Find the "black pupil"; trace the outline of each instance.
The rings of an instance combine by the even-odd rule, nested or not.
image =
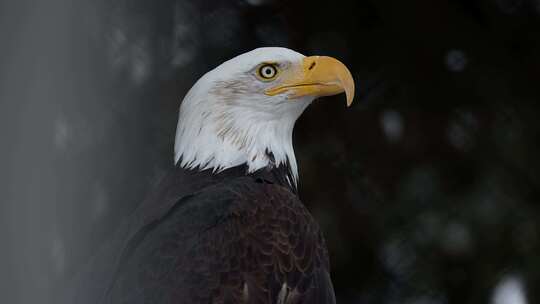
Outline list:
[[[272,67],[268,66],[267,66],[263,68],[263,74],[265,77],[269,77],[273,76],[274,72]]]

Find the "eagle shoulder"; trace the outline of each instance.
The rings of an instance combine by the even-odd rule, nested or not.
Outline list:
[[[322,235],[317,225],[298,197],[285,187],[250,177],[239,177],[214,185],[209,186],[180,200],[164,215],[151,223],[123,255],[122,261],[107,296],[109,303],[335,303],[334,296],[329,274],[328,258]]]

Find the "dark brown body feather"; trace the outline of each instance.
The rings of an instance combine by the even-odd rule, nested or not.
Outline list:
[[[323,238],[317,224],[295,194],[295,189],[284,182],[284,170],[263,171],[245,176],[242,166],[214,175],[209,172],[193,172],[177,169],[165,178],[155,195],[149,198],[94,261],[81,278],[70,303],[272,303],[335,303],[333,290],[329,275],[328,258]]]

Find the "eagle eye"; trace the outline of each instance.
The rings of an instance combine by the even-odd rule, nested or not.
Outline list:
[[[265,63],[260,66],[257,71],[257,76],[263,81],[269,81],[275,79],[278,73],[278,69],[275,64],[273,64]]]

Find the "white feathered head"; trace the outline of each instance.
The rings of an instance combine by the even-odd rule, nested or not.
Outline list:
[[[229,60],[202,76],[186,95],[181,105],[175,143],[175,162],[180,162],[180,166],[191,169],[212,169],[216,172],[246,163],[249,173],[265,167],[289,165],[295,183],[298,177],[296,161],[292,144],[292,133],[295,122],[310,103],[317,97],[346,93],[347,105],[351,105],[354,95],[354,83],[350,72],[341,62],[331,57],[319,56],[306,56],[285,48],[270,47],[256,49]]]

